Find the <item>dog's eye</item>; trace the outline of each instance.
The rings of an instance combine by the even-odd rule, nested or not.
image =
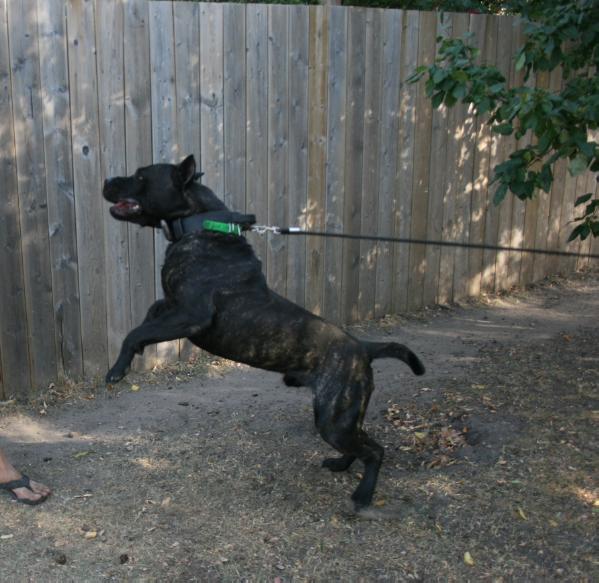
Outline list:
[[[136,175],[136,179],[139,181],[143,181],[144,179],[145,178],[141,175]]]

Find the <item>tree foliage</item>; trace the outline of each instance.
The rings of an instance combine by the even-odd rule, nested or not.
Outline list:
[[[414,83],[426,76],[426,91],[435,107],[445,104],[450,107],[459,102],[472,104],[477,115],[488,114],[492,132],[504,135],[514,135],[518,140],[530,131],[532,138],[529,144],[516,150],[504,161],[495,167],[493,181],[497,186],[493,200],[498,205],[509,191],[523,200],[532,198],[538,189],[550,192],[555,164],[559,159],[567,159],[570,175],[577,176],[588,170],[599,173],[599,144],[590,133],[599,127],[599,4],[596,0],[511,0],[500,4],[502,11],[520,14],[524,22],[525,42],[516,55],[514,65],[517,71],[523,71],[525,84],[510,88],[504,76],[496,67],[478,62],[479,51],[468,44],[466,39],[438,38],[438,57],[432,65],[417,68],[408,81]],[[583,214],[576,219],[579,223],[568,240],[599,235],[599,199],[593,199],[593,192],[579,197],[575,204],[583,208]],[[561,90],[553,92],[545,88],[530,86],[525,83],[533,74],[552,71],[558,67],[562,68],[563,82]]]

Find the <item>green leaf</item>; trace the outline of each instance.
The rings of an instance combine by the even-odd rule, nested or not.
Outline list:
[[[580,153],[570,162],[569,171],[572,176],[577,176],[583,173],[586,169],[588,165],[588,158],[584,154]]]
[[[493,198],[493,202],[495,206],[499,205],[504,199],[506,195],[508,189],[508,185],[505,183],[501,183],[497,189]]]
[[[593,195],[592,193],[588,193],[578,197],[575,202],[575,206],[578,206],[588,201]]]
[[[438,108],[442,103],[444,98],[445,92],[441,91],[439,91],[433,96],[432,100],[432,104],[433,108]]]
[[[572,232],[569,237],[567,242],[575,241],[574,240],[579,237],[581,240],[585,240],[589,236],[590,232],[590,228],[588,224],[584,223],[577,226]]]
[[[506,123],[502,124],[496,125],[491,128],[494,133],[498,133],[502,135],[509,135],[511,134],[513,129],[510,123]]]
[[[457,84],[454,88],[452,92],[452,94],[455,98],[459,100],[465,97],[467,93],[467,88],[465,84]]]
[[[520,71],[523,67],[526,61],[526,54],[522,51],[516,62],[515,66],[517,71]]]
[[[432,76],[432,79],[435,84],[439,84],[440,83],[448,76],[448,72],[446,70],[442,69],[437,69]]]

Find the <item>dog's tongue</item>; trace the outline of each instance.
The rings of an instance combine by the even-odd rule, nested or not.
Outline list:
[[[130,199],[123,199],[114,204],[112,208],[119,214],[130,214],[140,212],[141,208],[139,204],[136,200]]]

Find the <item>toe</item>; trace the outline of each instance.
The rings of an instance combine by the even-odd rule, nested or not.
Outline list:
[[[47,496],[51,494],[51,492],[50,488],[43,484],[31,480],[30,483],[31,489],[34,493],[39,495],[40,497],[43,496]]]
[[[24,488],[17,488],[13,490],[14,494],[16,495],[19,500],[28,500],[34,502],[39,500],[45,496],[40,493],[38,493],[31,489],[23,487]]]

